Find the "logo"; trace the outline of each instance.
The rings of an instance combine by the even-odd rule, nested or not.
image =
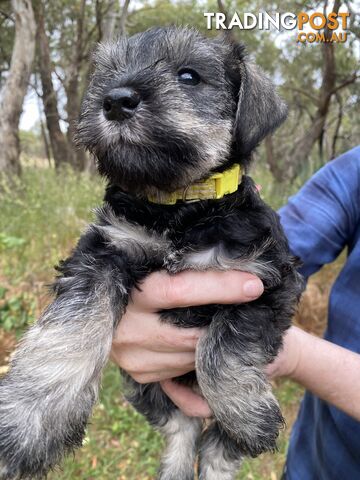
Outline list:
[[[296,41],[302,43],[345,43],[349,35],[348,28],[350,13],[346,12],[331,12],[327,14],[320,12],[311,12],[313,13],[300,12],[297,14],[290,12],[280,13],[278,12],[271,14],[265,11],[257,14],[246,12],[240,14],[236,12],[231,16],[226,17],[224,13],[216,12],[204,12],[207,29],[228,30],[235,28],[242,30],[269,30],[274,29],[280,31],[288,30],[290,31],[297,30],[296,35]]]

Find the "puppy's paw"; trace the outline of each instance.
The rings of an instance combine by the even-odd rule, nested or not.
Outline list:
[[[261,398],[255,399],[253,403],[249,405],[249,410],[247,413],[247,428],[241,429],[241,433],[238,438],[238,442],[241,449],[244,454],[252,457],[256,457],[261,454],[267,452],[275,452],[277,449],[277,441],[280,430],[284,428],[285,422],[276,399],[271,392]]]
[[[0,382],[0,480],[17,480],[44,479],[49,471],[59,464],[65,454],[72,452],[76,448],[81,446],[85,431],[86,421],[90,413],[89,400],[85,395],[79,396],[72,404],[67,397],[67,392],[58,392],[54,389],[37,391],[35,382],[27,381],[25,377],[18,378],[16,373],[10,371],[9,375]],[[89,392],[88,397],[93,396],[93,392]]]
[[[209,362],[197,361],[197,377],[199,385],[212,410],[217,421],[231,439],[235,440],[243,454],[254,457],[264,452],[276,450],[276,441],[280,430],[285,424],[277,401],[272,392],[271,387],[261,367],[241,365],[238,360],[228,356],[222,365],[219,365],[217,370],[208,370]]]
[[[242,454],[236,441],[229,437],[223,429],[215,422],[203,433],[201,440],[199,451],[199,460],[198,464],[199,472],[199,480],[234,480],[241,464],[242,458]]]
[[[5,463],[0,458],[0,480],[15,480],[16,478],[16,476],[11,476],[8,468]]]
[[[17,385],[14,381],[9,381],[7,378],[0,383],[0,480],[20,480],[37,479],[44,478],[47,470],[39,455],[42,449],[42,439],[38,434],[41,429],[40,423],[40,419],[30,403],[25,400],[31,396],[31,392],[21,388],[21,385]]]
[[[185,255],[185,249],[181,250],[179,250],[173,251],[167,255],[164,259],[163,263],[163,267],[171,274],[174,274],[179,272],[187,268],[188,268]]]
[[[182,472],[177,472],[177,471],[172,473],[170,472],[162,472],[160,471],[158,475],[157,480],[194,480],[194,475],[192,474],[186,473],[186,471]]]
[[[245,390],[238,390],[238,395],[233,397],[230,401],[227,399],[220,400],[214,410],[215,416],[218,421],[227,434],[236,441],[243,454],[254,457],[268,451],[275,452],[277,447],[276,443],[280,429],[284,427],[284,420],[277,401],[269,387],[268,390],[260,392],[253,392],[249,395]]]

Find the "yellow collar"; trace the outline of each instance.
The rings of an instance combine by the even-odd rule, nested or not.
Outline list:
[[[219,199],[228,194],[235,192],[238,188],[241,177],[241,169],[239,164],[233,164],[230,168],[220,173],[215,173],[208,178],[190,185],[186,187],[170,193],[162,192],[149,196],[148,200],[154,203],[169,205],[176,204],[177,200],[188,201],[196,201],[208,199]]]

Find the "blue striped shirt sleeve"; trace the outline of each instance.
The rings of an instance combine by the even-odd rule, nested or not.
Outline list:
[[[312,177],[295,196],[290,198],[287,205],[280,209],[279,213],[282,224],[289,241],[291,251],[301,259],[303,263],[301,273],[307,277],[319,270],[323,265],[332,262],[346,246],[351,244],[351,240],[359,224],[360,192],[360,145],[327,164]]]

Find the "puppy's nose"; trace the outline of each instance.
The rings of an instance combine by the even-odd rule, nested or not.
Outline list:
[[[129,87],[113,88],[105,97],[103,101],[103,109],[105,117],[109,120],[122,120],[131,117],[135,112],[141,100],[140,94],[132,88]]]

